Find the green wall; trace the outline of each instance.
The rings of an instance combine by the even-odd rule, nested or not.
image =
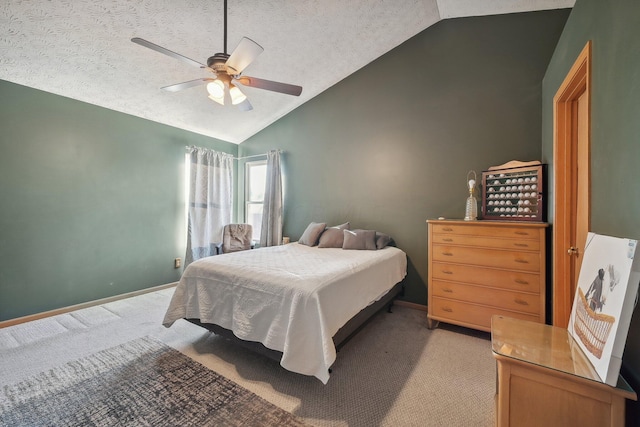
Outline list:
[[[174,257],[184,258],[186,240],[184,209],[184,163],[185,145],[200,145],[235,154],[238,146],[160,124],[0,80],[0,261],[0,321],[177,281],[182,270],[173,268]]]
[[[546,162],[553,164],[553,98],[564,78],[588,40],[592,40],[592,54],[591,169],[591,230],[601,234],[640,239],[640,10],[640,3],[636,0],[577,0],[551,61],[543,81],[543,157]],[[640,308],[635,309],[623,359],[623,373],[636,391],[640,391]],[[627,419],[640,420],[640,404],[629,404]]]
[[[434,25],[334,86],[240,145],[240,155],[262,153],[273,148],[283,149],[283,168],[285,176],[284,233],[298,239],[310,221],[320,221],[335,224],[350,221],[353,227],[379,230],[391,234],[409,257],[406,300],[425,305],[427,276],[426,219],[440,217],[463,218],[467,195],[466,177],[469,170],[481,171],[514,159],[526,161],[541,159],[541,89],[542,79],[569,12],[555,11],[447,20]]]

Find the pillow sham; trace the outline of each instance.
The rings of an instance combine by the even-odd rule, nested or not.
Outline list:
[[[307,227],[297,243],[303,244],[309,246],[315,246],[318,242],[319,237],[323,232],[326,226],[326,223],[319,223],[311,222]]]
[[[394,243],[393,239],[388,235],[384,233],[378,232],[376,231],[375,235],[376,245],[377,249],[382,249],[385,247]]]
[[[350,227],[350,223],[346,221],[346,223],[336,226],[326,228],[320,237],[318,245],[319,248],[342,248],[343,246],[344,237],[343,230],[348,230]]]
[[[359,229],[355,230],[343,230],[344,240],[342,248],[344,249],[367,250],[376,250],[376,234],[375,230],[362,230]]]

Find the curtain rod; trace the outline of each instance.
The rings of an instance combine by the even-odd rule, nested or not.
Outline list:
[[[257,157],[267,156],[269,154],[267,153],[262,153],[264,154],[259,154],[246,156],[240,157],[233,157],[233,160],[242,160]],[[185,146],[185,149],[190,150],[188,149],[198,148],[200,148],[196,146]],[[283,153],[283,151],[281,150],[274,150],[277,151],[280,153]]]
[[[246,156],[235,158],[237,157],[232,158],[235,160],[240,160],[252,158],[257,157],[267,156],[269,154],[267,153],[262,153],[264,154],[259,154]],[[270,150],[272,151],[276,151],[279,153],[284,153],[284,151],[282,150]]]

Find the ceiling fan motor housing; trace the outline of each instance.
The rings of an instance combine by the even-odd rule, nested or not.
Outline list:
[[[207,66],[215,71],[216,73],[221,72],[226,72],[227,70],[226,63],[230,55],[225,53],[217,53],[207,59]]]

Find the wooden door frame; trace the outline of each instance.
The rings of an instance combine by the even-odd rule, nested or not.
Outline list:
[[[574,243],[574,227],[576,220],[576,186],[577,178],[574,172],[577,168],[577,101],[586,91],[587,97],[587,131],[588,146],[590,146],[591,134],[590,118],[591,114],[591,41],[588,41],[556,93],[553,103],[554,109],[554,193],[553,252],[553,324],[565,328],[568,324],[572,305],[571,260],[566,250]],[[590,208],[587,214],[587,223],[590,224]],[[590,189],[586,195],[590,207]]]

